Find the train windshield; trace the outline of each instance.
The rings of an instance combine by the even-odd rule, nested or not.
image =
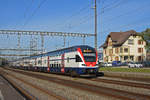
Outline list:
[[[87,62],[96,62],[96,54],[94,53],[83,53],[83,55],[86,63]]]

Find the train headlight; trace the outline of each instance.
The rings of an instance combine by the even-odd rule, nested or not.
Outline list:
[[[86,64],[82,64],[82,66],[86,66]]]
[[[90,72],[94,72],[94,69],[91,69]]]

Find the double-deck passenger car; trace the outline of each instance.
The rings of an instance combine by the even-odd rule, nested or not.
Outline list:
[[[98,65],[97,60],[98,62],[97,52],[94,48],[86,45],[78,45],[80,46],[75,46],[67,48],[57,50],[41,54],[34,56],[32,56],[24,58],[18,60],[13,62],[15,66],[15,67],[28,70],[40,71],[47,72],[58,73],[71,74],[72,76],[77,75],[93,74],[97,74],[98,70]]]

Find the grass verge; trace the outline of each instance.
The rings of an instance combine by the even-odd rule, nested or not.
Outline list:
[[[135,72],[146,73],[150,73],[150,68],[125,68],[111,67],[102,67],[101,66],[100,71],[104,71],[117,72]]]

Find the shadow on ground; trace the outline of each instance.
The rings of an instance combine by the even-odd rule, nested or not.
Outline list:
[[[82,78],[87,78],[91,79],[92,78],[103,77],[104,75],[104,73],[102,72],[98,72],[97,75],[84,75],[79,77]]]

